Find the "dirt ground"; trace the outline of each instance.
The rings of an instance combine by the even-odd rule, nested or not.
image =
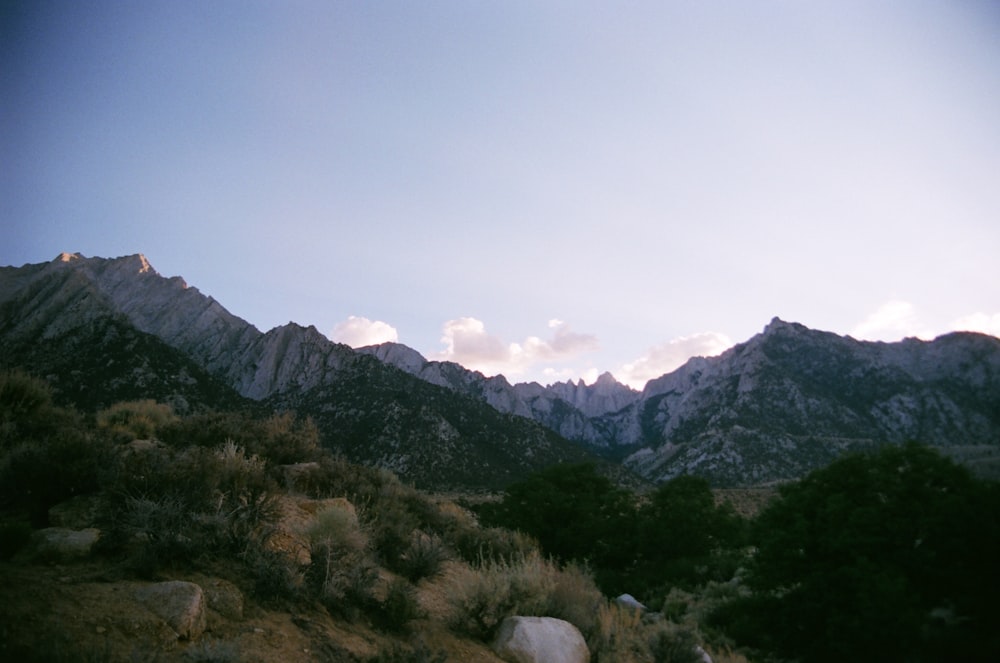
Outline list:
[[[264,608],[245,599],[242,612],[224,607],[208,608],[206,632],[189,640],[181,639],[167,623],[135,599],[136,590],[147,582],[115,579],[107,567],[92,561],[54,565],[0,561],[0,661],[123,661],[136,662],[245,661],[249,663],[317,662],[352,663],[376,658],[380,653],[421,646],[431,653],[446,652],[448,661],[476,661],[502,663],[484,643],[458,638],[433,617],[438,617],[446,600],[440,594],[448,583],[428,583],[420,587],[420,602],[429,608],[430,619],[416,621],[408,635],[394,636],[377,631],[365,624],[335,620],[319,606],[307,611],[286,612]],[[181,575],[171,579],[194,581],[209,594],[214,584],[231,588],[230,583],[199,574]]]

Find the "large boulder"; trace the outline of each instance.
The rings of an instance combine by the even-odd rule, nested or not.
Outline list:
[[[34,554],[41,559],[53,562],[60,562],[87,557],[100,537],[100,530],[93,528],[78,530],[59,527],[51,527],[39,530],[33,533],[31,543]]]
[[[206,628],[205,600],[202,588],[194,583],[181,581],[168,581],[140,587],[136,592],[137,600],[162,619],[183,639],[190,639],[199,636]]]
[[[494,651],[503,659],[512,663],[589,663],[590,654],[583,636],[575,626],[566,621],[547,617],[524,617],[516,616],[505,619],[502,623],[493,644]]]

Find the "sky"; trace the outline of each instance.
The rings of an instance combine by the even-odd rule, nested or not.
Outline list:
[[[263,331],[294,320],[354,346],[390,341],[515,382],[593,381],[604,370],[636,388],[696,355],[711,356],[760,332],[774,316],[861,339],[893,341],[966,329],[1000,335],[1000,4],[989,0],[644,2],[532,1],[323,2],[262,0],[66,2],[0,2],[0,265],[46,262],[64,251],[108,258],[142,252],[163,276],[178,275]]]

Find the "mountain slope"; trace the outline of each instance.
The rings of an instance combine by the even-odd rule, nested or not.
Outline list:
[[[1000,339],[973,333],[954,333],[929,342],[910,339],[897,343],[862,342],[775,319],[761,334],[713,359],[695,358],[676,371],[648,383],[639,402],[605,422],[620,443],[643,445],[626,463],[645,477],[660,481],[682,473],[700,473],[721,484],[738,484],[792,478],[829,461],[847,449],[914,440],[938,446],[996,444],[1000,441]]]
[[[451,362],[428,361],[416,351],[397,343],[386,343],[378,345],[361,348],[357,352],[370,354],[427,382],[450,389],[460,394],[485,401],[500,412],[530,418],[565,437],[585,444],[599,453],[615,447],[614,440],[599,426],[599,417],[625,408],[638,400],[640,393],[616,381],[610,373],[602,374],[593,385],[585,385],[583,381],[558,383],[546,387],[534,382],[511,385],[503,375],[489,377]]]
[[[159,276],[141,255],[110,260],[63,254],[50,263],[0,268],[0,346],[7,364],[30,358],[37,368],[72,381],[44,357],[66,355],[74,337],[80,361],[91,361],[87,375],[115,365],[111,354],[164,355],[163,347],[178,353],[170,367],[138,372],[170,399],[208,398],[170,386],[172,377],[206,372],[192,383],[209,386],[210,380],[275,409],[293,407],[318,419],[330,445],[356,459],[393,468],[420,482],[496,483],[559,459],[580,458],[582,446],[624,464],[649,480],[660,481],[686,473],[704,475],[717,485],[744,485],[792,478],[823,465],[847,450],[913,439],[941,447],[970,446],[1000,449],[1000,339],[973,333],[950,334],[929,342],[910,339],[897,343],[862,342],[775,319],[761,333],[714,358],[695,358],[636,393],[605,374],[594,384],[510,384],[503,376],[487,377],[453,363],[429,361],[410,348],[392,343],[355,350],[332,342],[314,328],[291,323],[263,333],[177,278]],[[103,340],[116,334],[157,340],[161,349],[121,349]],[[108,391],[117,394],[130,378],[122,372]],[[101,349],[107,359],[87,358],[87,347]],[[191,362],[185,375],[177,361]]]
[[[201,407],[230,408],[252,399],[271,409],[294,409],[317,420],[325,443],[355,460],[393,469],[404,478],[427,488],[494,488],[550,463],[591,458],[588,453],[529,419],[502,415],[486,403],[425,382],[401,370],[328,340],[314,328],[289,323],[264,334],[176,277],[168,279],[156,273],[142,255],[108,260],[64,253],[50,263],[0,268],[0,362],[52,377],[68,402],[90,409],[128,398],[155,397],[188,407],[196,400]]]

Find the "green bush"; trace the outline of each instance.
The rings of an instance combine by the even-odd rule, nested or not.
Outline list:
[[[440,573],[443,563],[452,557],[443,541],[438,537],[425,534],[421,532],[415,532],[411,538],[410,544],[401,556],[397,564],[397,571],[412,582],[417,582],[422,579],[432,577]]]
[[[0,450],[34,437],[50,428],[49,414],[52,409],[52,391],[47,383],[20,370],[5,370],[0,373]]]
[[[250,545],[240,555],[243,566],[251,576],[255,595],[261,600],[285,600],[298,598],[303,584],[303,578],[296,566],[284,553],[258,545]]]
[[[119,436],[126,441],[137,439],[156,439],[161,429],[178,420],[170,405],[162,403],[149,399],[115,403],[108,408],[97,413],[97,423],[99,428],[106,430],[115,436]]]
[[[314,595],[333,613],[352,619],[376,605],[374,590],[378,577],[378,569],[371,557],[368,540],[353,511],[346,505],[331,505],[318,513],[306,531],[310,546],[310,563],[305,572],[306,583]]]
[[[0,459],[0,500],[10,508],[27,516],[34,527],[48,527],[48,511],[52,506],[77,495],[94,493],[98,490],[100,473],[113,459],[112,449],[105,439],[88,433],[81,427],[67,426],[41,439],[21,442]]]
[[[388,584],[385,598],[380,602],[377,616],[379,624],[387,630],[397,633],[408,632],[411,622],[424,616],[417,599],[416,591],[412,584],[402,578],[396,578]]]
[[[124,550],[138,570],[145,575],[153,574],[160,567],[174,563],[191,563],[198,555],[241,554],[249,547],[263,544],[268,538],[279,515],[276,500],[262,461],[246,454],[239,446],[229,443],[214,451],[198,447],[181,450],[164,447],[132,450],[119,454],[103,476],[105,497],[102,517],[110,547]]]

